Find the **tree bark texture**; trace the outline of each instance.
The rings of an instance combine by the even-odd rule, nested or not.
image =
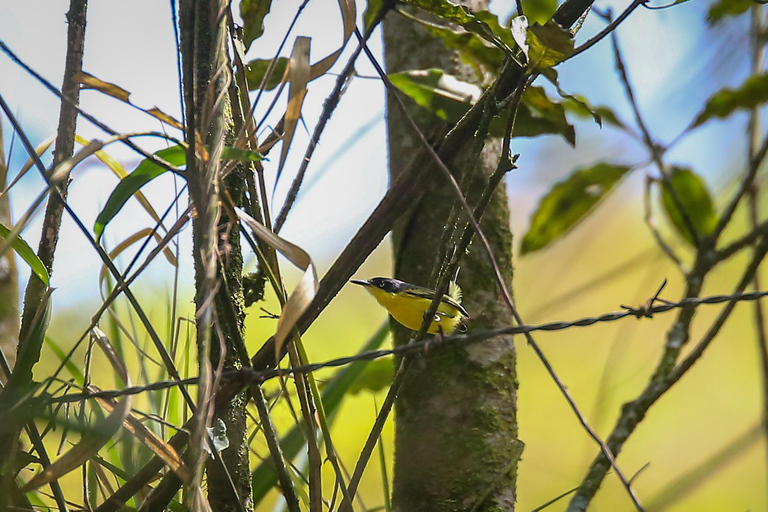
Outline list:
[[[410,512],[425,511],[494,510],[513,511],[515,506],[517,463],[520,451],[517,433],[515,351],[512,336],[501,336],[480,344],[444,348],[412,363],[408,369],[403,387],[396,401],[393,510]],[[459,236],[447,239],[445,232],[466,225],[467,218],[456,201],[454,192],[441,173],[435,168],[431,187],[393,231],[395,274],[397,278],[422,286],[434,287],[436,275],[434,269],[451,250]],[[419,26],[401,17],[391,15],[383,22],[387,73],[415,69],[440,68],[465,80],[471,79],[471,70],[459,62],[459,58]],[[472,317],[468,328],[487,329],[512,325],[512,315],[502,301],[488,257],[478,241],[462,259],[459,280],[464,292],[464,305]],[[501,142],[489,138],[478,158],[470,140],[454,160],[446,163],[463,189],[471,206],[478,200],[498,162]],[[507,286],[511,287],[512,273],[511,249],[512,245],[506,190],[503,181],[494,194],[481,222]],[[391,100],[387,112],[390,172],[393,180],[421,145]],[[409,110],[424,134],[445,132],[440,121],[414,106]],[[397,344],[406,343],[413,333],[393,324]],[[486,8],[487,4],[477,2],[469,6],[472,10]]]
[[[205,295],[203,284],[205,280],[208,261],[205,253],[206,244],[215,243],[217,256],[216,283],[213,304],[213,321],[210,327],[210,362],[215,371],[223,357],[223,371],[240,368],[242,362],[238,348],[238,341],[243,339],[245,310],[242,289],[242,269],[243,263],[238,226],[218,205],[219,198],[231,197],[236,207],[244,204],[245,168],[237,167],[221,181],[218,175],[209,177],[210,182],[193,184],[190,176],[190,196],[198,213],[193,223],[193,246],[195,266],[196,304],[199,312],[209,298]],[[187,116],[193,115],[196,129],[209,144],[216,144],[218,135],[223,133],[226,143],[231,144],[235,136],[228,90],[231,68],[227,59],[227,73],[216,73],[211,62],[221,62],[226,50],[221,34],[227,31],[226,18],[222,16],[221,3],[214,0],[187,0],[180,3],[180,29],[182,54],[194,62],[194,76],[184,75],[184,81],[194,80],[194,106],[186,105]],[[214,511],[252,510],[250,472],[246,425],[246,411],[247,397],[243,391],[217,416],[226,424],[229,447],[220,453],[225,467],[217,460],[207,460],[206,473],[209,503]],[[216,241],[211,240],[210,216],[200,215],[201,210],[206,210],[217,224],[213,232]],[[234,485],[240,504],[233,492],[230,477]],[[197,169],[198,175],[202,177],[202,169]]]
[[[67,40],[68,44],[63,82],[61,92],[66,99],[62,99],[57,135],[51,169],[55,169],[58,164],[73,157],[80,89],[76,76],[82,69],[86,23],[87,0],[72,0],[67,14],[68,32]],[[55,250],[58,242],[63,210],[67,195],[70,178],[68,173],[58,185],[58,192],[51,191],[46,208],[41,237],[37,254],[52,276]],[[24,339],[45,293],[45,285],[33,273],[25,291],[24,306],[19,339]]]

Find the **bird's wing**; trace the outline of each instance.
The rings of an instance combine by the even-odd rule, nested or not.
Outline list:
[[[436,293],[430,289],[412,285],[407,289],[403,290],[403,293],[414,297],[432,300]],[[441,301],[456,308],[465,318],[470,318],[470,316],[464,307],[458,302],[452,298],[444,294]]]

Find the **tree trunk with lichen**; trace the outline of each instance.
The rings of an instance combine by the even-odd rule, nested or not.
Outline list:
[[[214,242],[206,232],[205,217],[198,212],[206,206],[195,204],[198,213],[193,223],[193,249],[195,258],[196,304],[199,311],[209,298],[205,296],[203,284],[206,278],[205,244],[214,243],[217,260],[213,302],[213,313],[209,339],[211,367],[215,372],[221,363],[224,371],[240,368],[242,362],[238,344],[243,338],[245,311],[242,288],[242,269],[243,263],[238,225],[221,208],[217,201],[231,198],[236,206],[243,206],[246,168],[237,166],[221,180],[219,172],[211,178],[217,183],[207,183],[195,189],[190,182],[190,196],[194,204],[196,194],[208,193],[208,197],[197,199],[200,204],[208,202],[208,209],[217,223]],[[230,104],[228,71],[216,73],[212,68],[212,62],[227,62],[225,39],[219,36],[227,31],[225,3],[212,0],[188,0],[180,2],[179,17],[182,55],[195,63],[194,76],[184,76],[185,81],[194,80],[194,105],[186,104],[187,117],[192,115],[195,120],[195,129],[214,144],[218,135],[214,127],[218,126],[218,133],[222,133],[226,142],[231,144],[235,136]],[[214,511],[231,511],[252,510],[250,473],[246,426],[246,411],[247,397],[244,391],[213,419],[214,425],[219,418],[225,423],[229,447],[220,452],[224,466],[217,460],[209,459],[206,464],[206,474],[209,503]]]
[[[517,438],[515,350],[511,336],[500,336],[479,344],[444,348],[410,364],[396,404],[393,509],[402,512],[475,510],[486,511],[513,511],[515,506],[517,465],[521,446]],[[393,232],[395,274],[397,278],[422,286],[434,287],[436,275],[434,270],[451,251],[457,240],[444,235],[456,226],[464,226],[467,218],[461,211],[451,187],[436,169],[431,187]],[[457,56],[419,26],[404,18],[392,15],[383,22],[387,73],[413,69],[438,68],[471,81],[471,71],[459,62]],[[512,316],[501,298],[489,259],[477,240],[462,259],[459,282],[464,292],[464,305],[472,317],[469,323],[469,329],[488,329],[512,325]],[[498,163],[500,142],[489,138],[479,156],[472,153],[470,142],[453,162],[446,162],[463,189],[471,206],[477,201]],[[484,214],[481,225],[493,251],[507,286],[511,287],[512,273],[511,249],[512,245],[506,189],[502,180]],[[401,114],[390,101],[387,114],[391,179],[404,169],[420,144]],[[424,134],[445,132],[440,121],[414,106],[409,110]],[[406,343],[413,333],[394,325],[396,344]],[[486,8],[487,4],[475,3],[470,9]]]

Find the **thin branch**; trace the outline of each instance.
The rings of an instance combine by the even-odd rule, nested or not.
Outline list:
[[[678,193],[671,182],[667,167],[663,161],[662,156],[666,149],[654,141],[643,119],[631,85],[626,67],[620,50],[616,33],[611,31],[611,38],[613,45],[615,64],[629,102],[635,117],[636,122],[641,132],[644,143],[661,176],[663,185],[667,190],[675,206],[678,210],[686,228],[690,233],[696,247],[700,244],[700,237],[687,209],[683,205]],[[610,19],[610,10],[607,18]]]
[[[82,70],[86,23],[87,0],[71,0],[67,14],[68,27],[66,56],[62,90],[74,99],[72,103],[61,102],[52,169],[73,157],[77,119],[77,111],[75,107],[79,102],[80,85],[75,78]],[[15,400],[13,393],[25,392],[32,383],[32,368],[39,360],[41,347],[36,345],[38,337],[28,335],[38,322],[37,312],[50,296],[49,286],[32,273],[24,293],[24,304],[18,336],[18,353],[26,359],[24,366],[16,365],[6,387],[0,395],[0,399]],[[49,187],[49,198],[43,221],[41,238],[36,253],[49,275],[53,272],[54,258],[59,237],[63,211],[66,201],[69,183],[69,172],[67,171]],[[4,467],[21,430],[21,421],[11,419],[9,427],[0,434],[0,467]],[[8,481],[12,479],[12,472],[0,476],[0,494],[5,495],[10,486]],[[6,506],[5,497],[0,496],[0,510]],[[11,117],[3,100],[6,116]],[[58,501],[61,492],[54,489]],[[24,135],[18,126],[19,137]]]
[[[651,190],[654,179],[646,175],[644,191],[644,218],[645,222],[663,253],[668,256],[681,272],[684,276],[688,274],[688,270],[682,261],[672,248],[663,238],[653,217]]]
[[[604,29],[577,48],[574,51],[566,60],[570,59],[589,49],[615,30],[638,6],[646,4],[649,0],[633,0],[632,4],[625,9],[615,20],[611,21]]]
[[[754,245],[757,241],[768,233],[768,220],[753,224],[751,231],[739,239],[733,242],[724,248],[717,251],[716,255],[717,261],[723,262],[733,256],[742,250]]]
[[[749,166],[747,172],[741,182],[738,190],[724,210],[712,235],[713,240],[717,240],[729,223],[742,198],[746,195],[752,186],[763,161],[768,153],[768,136],[764,137],[758,150],[756,147],[757,143],[757,133],[750,134],[749,147],[750,145]],[[754,10],[759,9],[755,5]]]
[[[271,454],[271,459],[275,467],[286,504],[289,512],[299,512],[301,510],[293,483],[286,465],[282,450],[279,443],[277,436],[262,389],[259,385],[251,386],[254,402],[258,410],[264,435]]]

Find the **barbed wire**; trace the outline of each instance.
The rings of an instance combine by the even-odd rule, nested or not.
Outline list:
[[[427,356],[430,351],[439,347],[461,343],[478,343],[501,335],[517,335],[539,331],[557,331],[615,321],[629,317],[642,318],[651,318],[655,315],[688,306],[713,305],[731,301],[740,302],[757,300],[768,296],[768,291],[757,291],[726,295],[714,295],[701,298],[687,298],[677,302],[670,302],[657,297],[663,286],[656,295],[638,307],[620,306],[625,310],[606,313],[595,317],[587,317],[572,321],[561,321],[530,325],[514,326],[496,329],[474,331],[446,336],[437,335],[429,339],[391,348],[368,351],[349,356],[294,367],[263,370],[254,370],[250,367],[224,372],[222,376],[224,382],[234,379],[240,381],[243,385],[259,384],[278,377],[310,373],[323,369],[345,366],[360,361],[369,361],[391,356],[400,356],[420,354]],[[73,402],[95,398],[114,398],[146,392],[163,390],[183,385],[196,385],[198,376],[179,380],[165,380],[139,386],[133,386],[118,390],[107,390],[67,394],[59,397],[39,397],[49,403]]]

